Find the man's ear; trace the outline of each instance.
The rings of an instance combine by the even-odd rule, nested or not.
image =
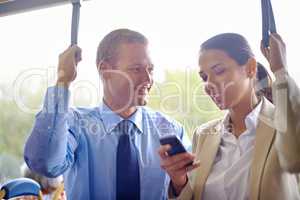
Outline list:
[[[257,67],[257,63],[255,58],[249,58],[246,65],[246,72],[248,77],[251,78],[255,78],[256,76]]]

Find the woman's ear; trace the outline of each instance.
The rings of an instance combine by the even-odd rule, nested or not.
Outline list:
[[[246,65],[246,72],[248,77],[251,78],[255,78],[256,76],[257,67],[257,63],[255,59],[256,58],[249,58]]]

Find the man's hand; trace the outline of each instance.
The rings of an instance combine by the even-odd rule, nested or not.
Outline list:
[[[176,191],[177,194],[179,194],[186,184],[188,180],[187,176],[187,172],[188,172],[200,166],[200,162],[194,162],[192,165],[188,166],[187,165],[195,160],[195,156],[190,153],[182,153],[171,156],[168,155],[167,151],[171,149],[171,145],[163,145],[159,148],[158,152],[161,158],[161,168],[165,170],[169,175],[171,179],[172,183],[173,186]]]
[[[60,86],[68,87],[73,80],[75,80],[75,79],[77,75],[77,65],[81,60],[81,50],[78,46],[74,45],[73,45],[67,49],[61,54],[59,56],[59,61],[57,74],[58,78],[57,81],[57,85],[62,85]]]
[[[271,35],[270,33],[270,38],[269,47],[267,48],[264,47],[262,41],[261,44],[261,51],[264,56],[268,61],[270,65],[270,67],[273,73],[274,73],[279,70],[284,69],[286,69],[287,64],[286,63],[286,48],[285,44],[281,38],[279,34],[273,33]]]

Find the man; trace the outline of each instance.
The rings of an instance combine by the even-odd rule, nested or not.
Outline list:
[[[65,187],[68,199],[75,200],[80,199],[84,200],[91,199],[128,199],[157,200],[166,198],[166,190],[169,180],[167,176],[160,168],[159,157],[156,152],[159,147],[159,137],[165,134],[175,134],[181,138],[184,134],[183,128],[171,119],[157,112],[151,110],[143,106],[147,104],[147,95],[153,83],[153,65],[148,54],[148,41],[142,34],[128,29],[118,29],[106,35],[100,43],[97,52],[97,68],[103,84],[103,101],[100,106],[92,109],[70,109],[68,103],[69,94],[68,87],[76,77],[77,65],[81,58],[81,50],[76,46],[72,46],[59,56],[58,77],[56,86],[48,89],[45,100],[43,110],[37,115],[34,127],[25,147],[25,160],[30,168],[51,178],[64,173]]]

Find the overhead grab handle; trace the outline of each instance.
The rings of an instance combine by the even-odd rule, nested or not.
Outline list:
[[[81,8],[80,0],[71,0],[73,8],[72,12],[72,16],[71,33],[71,45],[77,44],[78,40],[79,21],[80,15],[80,6]]]
[[[273,11],[272,7],[271,0],[261,0],[262,16],[262,39],[264,47],[268,47],[269,45],[269,34],[272,33],[276,33],[276,26]]]

